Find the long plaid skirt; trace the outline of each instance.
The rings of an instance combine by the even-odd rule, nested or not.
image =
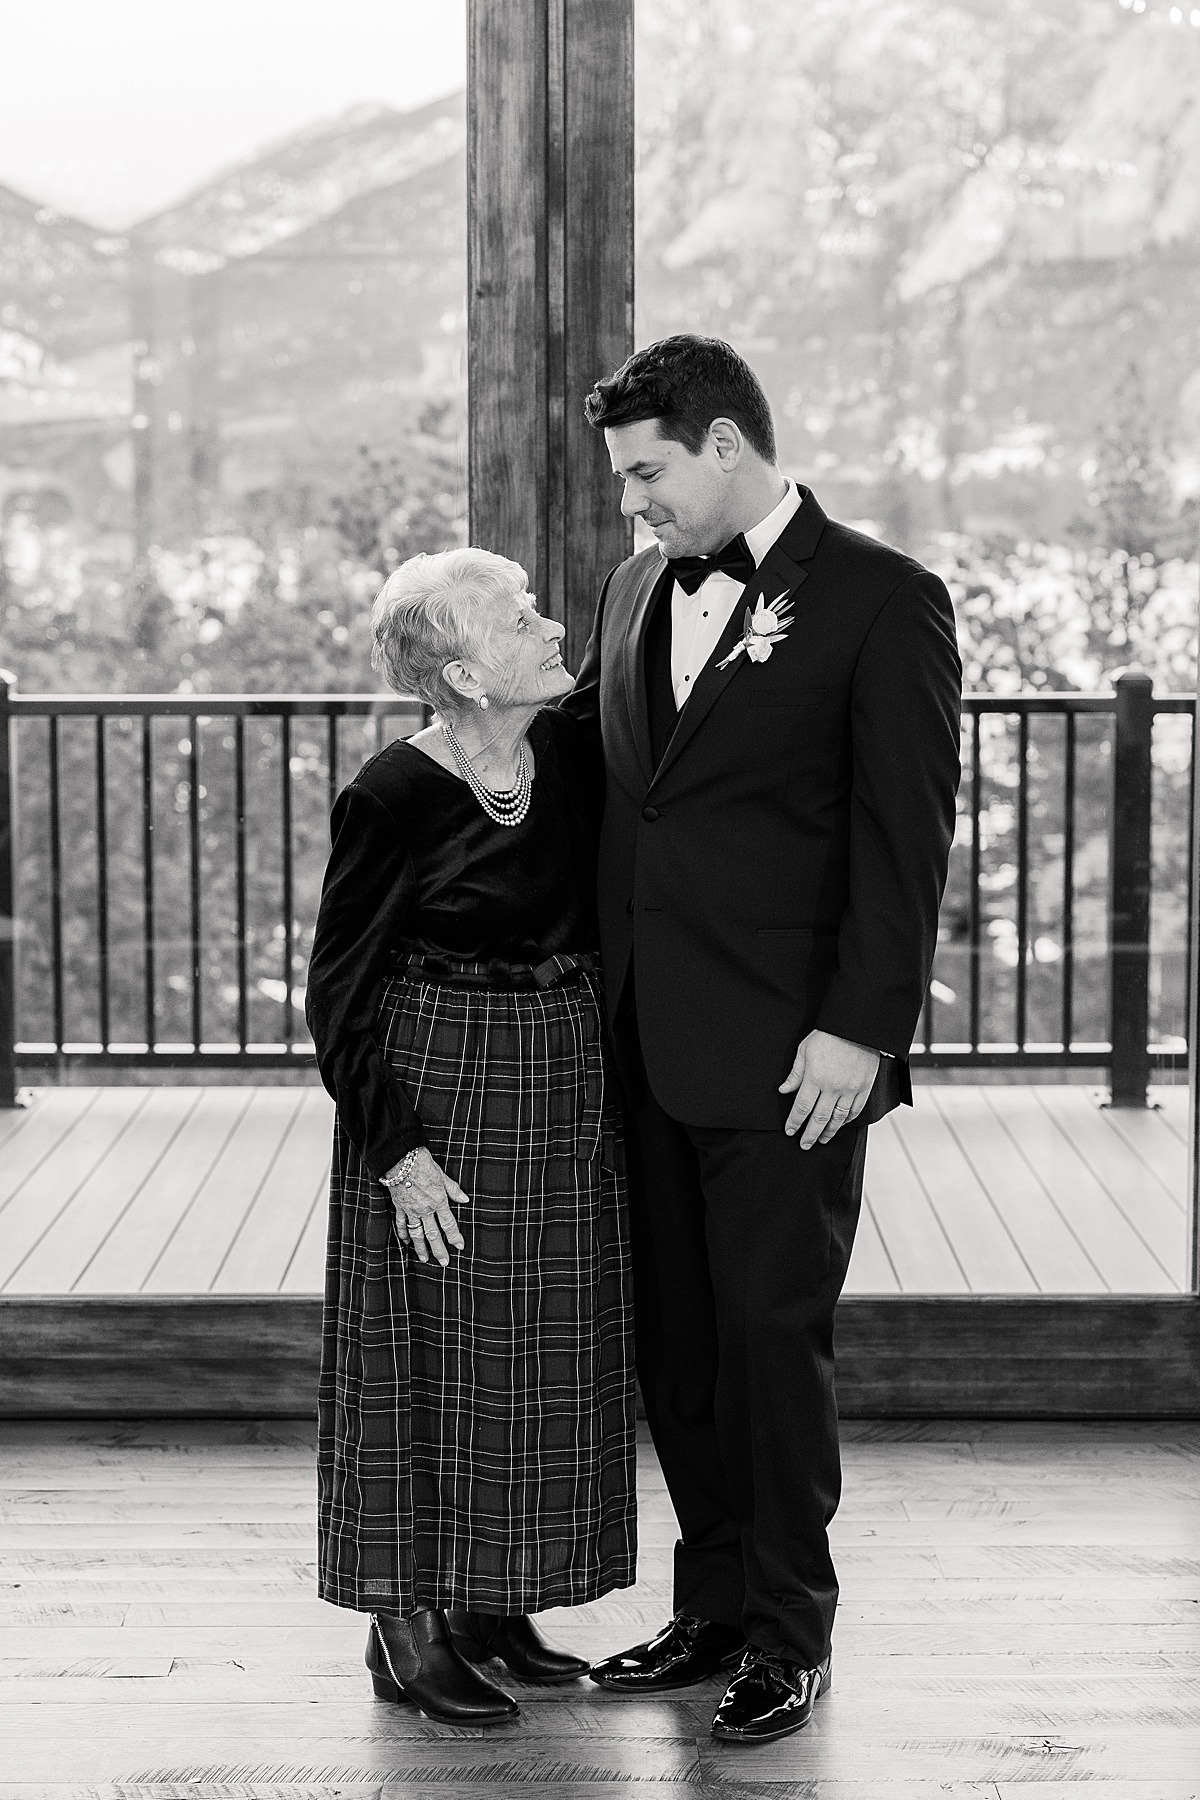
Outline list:
[[[508,1615],[585,1602],[635,1581],[635,1424],[631,1295],[623,1152],[617,1103],[604,1058],[601,993],[591,968],[558,958],[518,988],[497,989],[496,966],[415,958],[383,986],[376,1031],[389,1063],[416,1103],[435,1159],[472,1198],[458,1213],[465,1244],[444,1269],[399,1244],[389,1192],[371,1176],[339,1125],[335,1126],[319,1402],[319,1592],[341,1607],[397,1613],[454,1606]]]

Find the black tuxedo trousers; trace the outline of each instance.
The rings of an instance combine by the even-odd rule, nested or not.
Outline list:
[[[747,1640],[813,1668],[829,1649],[838,1590],[827,1534],[841,1488],[833,1351],[834,1309],[846,1275],[861,1203],[868,1127],[857,1123],[806,1152],[783,1132],[689,1126],[669,1116],[644,1081],[627,1120],[637,1368],[647,1420],[681,1530],[674,1557],[674,1609],[743,1628]],[[619,1026],[621,1061],[628,1067],[639,1061],[636,1013],[623,1007]]]

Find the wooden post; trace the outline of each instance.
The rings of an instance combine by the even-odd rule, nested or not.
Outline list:
[[[0,668],[0,1109],[11,1109],[17,1105],[15,1054],[16,1028],[15,984],[16,968],[16,920],[15,889],[17,804],[15,759],[16,753],[15,730],[9,703],[17,685],[16,676]]]
[[[544,611],[567,623],[566,660],[575,667],[587,638],[600,580],[631,549],[631,530],[622,516],[602,437],[585,424],[582,403],[595,380],[620,365],[633,348],[633,0],[469,0],[468,202],[470,541],[521,561]]]
[[[1129,670],[1117,679],[1113,767],[1110,896],[1111,1036],[1112,1040],[1111,1103],[1114,1107],[1146,1107],[1150,1065],[1148,1052],[1149,1004],[1153,688],[1152,677],[1139,670]]]

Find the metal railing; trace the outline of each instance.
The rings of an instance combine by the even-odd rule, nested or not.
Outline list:
[[[1155,695],[1149,675],[1129,670],[1108,693],[967,694],[963,700],[963,774],[958,824],[934,972],[913,1053],[941,1068],[1101,1068],[1109,1070],[1116,1104],[1144,1104],[1150,1074],[1186,1068],[1195,854],[1195,695]],[[1173,964],[1175,978],[1152,1031],[1152,980],[1156,965]],[[1006,992],[996,994],[996,954],[989,956],[988,932],[999,932]],[[1159,945],[1153,943],[1155,899],[1174,908]],[[957,954],[966,1000],[942,977]],[[998,798],[1006,820],[989,845],[988,819]],[[992,898],[1006,876],[1010,903],[997,909]],[[1040,985],[1036,1021],[1031,1006],[1033,981]],[[984,868],[989,848],[998,867]],[[1091,914],[1081,942],[1081,915]],[[990,968],[993,993],[983,993]],[[1165,1012],[1176,1030],[1163,1029]]]
[[[195,1068],[277,1070],[312,1064],[302,1013],[302,984],[327,848],[327,809],[342,783],[370,753],[423,723],[421,704],[394,696],[22,696],[0,676],[0,1106],[12,1103],[19,1077],[38,1071]],[[964,775],[938,954],[913,1056],[940,1068],[1107,1068],[1117,1101],[1143,1104],[1151,1072],[1185,1065],[1194,802],[1194,697],[1154,695],[1148,676],[1126,673],[1109,694],[969,694],[963,701]]]
[[[102,1081],[104,1069],[205,1067],[274,1070],[312,1065],[296,972],[304,964],[328,842],[327,812],[343,781],[391,738],[418,729],[428,716],[420,702],[393,695],[299,696],[23,696],[0,674],[0,1106],[11,1103],[20,1074],[85,1065]],[[260,856],[266,838],[274,838],[274,856]],[[223,781],[210,789],[219,760]]]

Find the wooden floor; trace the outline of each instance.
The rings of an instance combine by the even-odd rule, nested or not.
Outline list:
[[[0,1115],[0,1294],[311,1293],[321,1289],[332,1108],[321,1088],[213,1087],[42,1089],[29,1109]],[[913,1109],[900,1109],[871,1130],[863,1214],[847,1288],[856,1293],[1032,1293],[1173,1292],[1184,1287],[1187,1252],[1185,1088],[1158,1089],[1156,1111],[1105,1111],[1083,1087],[922,1086]]]
[[[585,1682],[557,1691],[516,1688],[523,1717],[493,1731],[450,1730],[372,1697],[361,1663],[364,1623],[315,1599],[313,1430],[306,1425],[204,1423],[108,1426],[40,1423],[0,1425],[0,1799],[305,1800],[310,1796],[491,1796],[559,1800],[673,1793],[770,1800],[1072,1800],[1090,1786],[1106,1800],[1196,1800],[1200,1793],[1200,1426],[850,1425],[845,1428],[845,1497],[833,1530],[843,1592],[835,1636],[835,1683],[805,1733],[755,1751],[717,1745],[708,1734],[718,1682],[655,1702],[617,1700]],[[667,1615],[673,1519],[651,1451],[643,1445],[640,1467],[641,1553],[637,1588],[548,1621],[558,1641],[596,1657],[650,1634]]]

